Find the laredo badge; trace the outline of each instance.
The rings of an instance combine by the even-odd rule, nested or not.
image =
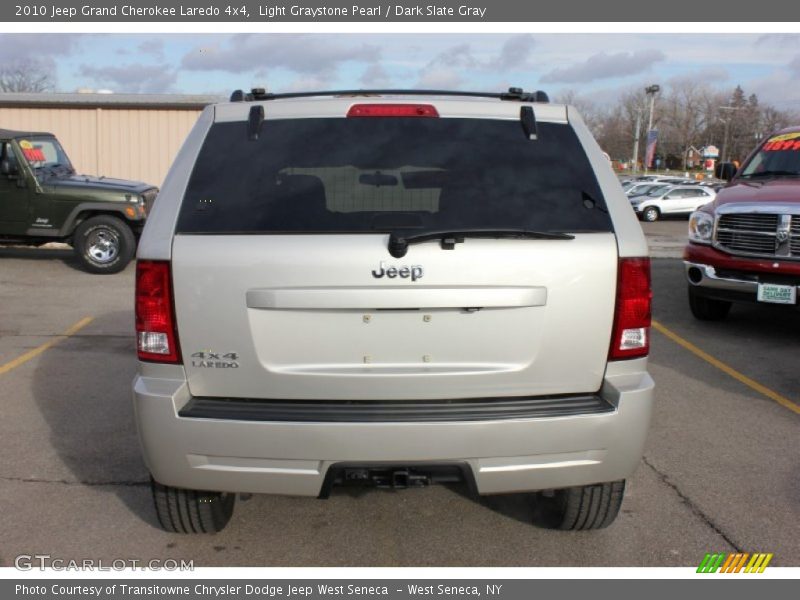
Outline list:
[[[216,368],[220,369],[233,368],[239,368],[238,359],[238,353],[232,352],[225,353],[213,352],[209,351],[204,351],[196,352],[191,355],[193,367],[202,368]]]

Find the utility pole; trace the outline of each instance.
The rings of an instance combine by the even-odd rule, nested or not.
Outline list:
[[[729,106],[719,106],[719,110],[730,111],[726,118],[723,119],[724,125],[724,133],[722,151],[720,155],[721,163],[728,162],[728,158],[729,126],[734,111],[739,110],[739,107]]]
[[[647,133],[648,133],[648,140],[652,129],[654,108],[655,96],[660,90],[660,85],[654,84],[645,88],[646,95],[650,97],[650,102],[649,117]],[[647,159],[645,159],[645,174],[649,173],[648,172],[649,166]]]

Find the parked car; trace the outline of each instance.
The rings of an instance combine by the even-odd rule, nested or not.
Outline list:
[[[695,185],[698,183],[697,180],[690,179],[682,177],[661,177],[654,180],[660,183],[665,183],[675,185]]]
[[[721,176],[731,181],[719,193],[714,201],[691,215],[689,223],[689,240],[684,255],[690,309],[695,317],[702,320],[719,320],[725,318],[735,302],[765,303],[797,307],[797,290],[800,285],[800,126],[794,126],[771,135],[750,154],[739,171],[730,162],[720,165]]]
[[[644,221],[653,222],[666,215],[676,216],[681,215],[689,215],[700,207],[712,201],[716,194],[711,188],[696,186],[680,185],[656,189],[645,195],[630,198],[630,203],[639,218]]]
[[[646,175],[638,176],[634,181],[637,183],[658,183],[681,184],[686,183],[687,179],[680,177],[654,174],[652,175]]]
[[[670,186],[672,184],[647,182],[645,183],[637,183],[626,188],[625,192],[628,197],[642,196],[659,189],[664,189]]]
[[[143,183],[77,174],[63,148],[53,134],[0,130],[0,245],[25,245],[38,246],[51,242],[64,242],[72,245],[84,269],[93,273],[108,274],[122,271],[135,254],[137,241],[158,191],[156,187]]]
[[[725,187],[726,183],[724,180],[718,180],[715,179],[711,180],[704,180],[698,183],[703,187],[707,187],[712,189],[718,193],[721,189]]]
[[[620,509],[625,483],[640,461],[651,411],[654,384],[647,372],[651,294],[647,243],[608,162],[575,109],[548,103],[545,94],[512,90],[489,94],[359,91],[278,94],[233,92],[232,101],[205,109],[169,172],[138,249],[136,316],[139,365],[133,388],[135,412],[158,519],[167,531],[217,532],[230,520],[237,491],[326,497],[335,485],[371,484],[391,488],[417,487],[438,481],[461,481],[476,494],[532,493],[539,523],[562,529],[594,529],[610,525]]]

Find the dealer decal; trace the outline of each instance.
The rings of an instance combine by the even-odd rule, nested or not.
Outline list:
[[[23,153],[26,159],[30,162],[45,162],[46,158],[44,154],[40,148],[34,148],[32,149],[23,149]]]
[[[775,151],[796,150],[800,150],[800,132],[793,132],[772,137],[766,142],[762,148],[763,151]]]
[[[30,141],[22,140],[19,143],[25,157],[29,162],[45,162],[46,158],[41,148],[34,147]]]

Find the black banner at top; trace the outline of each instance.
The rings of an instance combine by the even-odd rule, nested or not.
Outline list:
[[[724,22],[776,22],[787,23],[800,21],[800,3],[791,3],[784,0],[761,0],[756,6],[741,0],[716,1],[672,0],[667,4],[647,2],[640,0],[608,0],[590,3],[586,0],[532,1],[507,0],[161,0],[13,0],[0,4],[0,20],[7,22],[242,22],[258,23],[281,22],[541,22],[651,22],[658,21],[715,23]]]

